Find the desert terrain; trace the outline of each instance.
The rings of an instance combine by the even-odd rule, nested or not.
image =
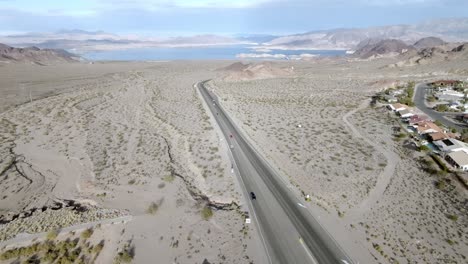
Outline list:
[[[410,148],[405,140],[396,140],[392,134],[393,118],[383,106],[370,106],[371,97],[377,92],[398,83],[446,78],[468,78],[467,61],[454,60],[442,63],[400,67],[397,58],[370,60],[335,58],[306,61],[271,62],[245,62],[232,65],[233,61],[114,62],[88,64],[80,63],[44,66],[16,64],[0,66],[0,136],[0,224],[1,264],[35,257],[41,257],[56,250],[61,257],[74,257],[85,263],[104,263],[132,261],[141,263],[264,263],[263,248],[254,224],[245,224],[247,207],[239,185],[231,170],[228,148],[194,85],[198,81],[212,79],[205,85],[219,97],[219,101],[261,154],[266,157],[300,196],[311,195],[307,207],[322,219],[322,224],[340,241],[350,241],[373,256],[376,263],[460,263],[466,262],[468,247],[467,190],[447,175],[447,188],[441,189],[434,185],[440,176],[428,174],[420,164],[421,154]],[[15,249],[34,246],[20,254]],[[446,215],[457,215],[456,222]],[[61,251],[54,247],[69,248]]]
[[[241,263],[260,262],[257,251],[261,248],[253,225],[244,224],[245,208],[227,156],[227,150],[216,131],[193,85],[197,81],[211,77],[218,63],[173,62],[172,63],[119,63],[69,64],[46,66],[12,64],[0,67],[2,101],[1,124],[1,157],[0,240],[2,252],[23,245],[34,239],[44,239],[46,233],[58,230],[57,242],[77,239],[71,232],[80,232],[85,228],[95,228],[91,238],[104,246],[97,256],[86,254],[86,243],[83,239],[71,248],[82,248],[79,258],[85,262],[112,263],[124,249],[131,253],[135,263]],[[6,263],[14,262],[16,258],[0,260]]]
[[[466,207],[468,191],[453,177],[448,176],[441,180],[449,182],[449,187],[441,190],[435,184],[441,178],[425,171],[420,163],[421,154],[411,147],[410,141],[395,139],[391,129],[397,122],[383,106],[371,106],[371,97],[378,91],[408,81],[420,82],[440,78],[451,78],[466,79],[466,60],[455,60],[412,67],[390,67],[399,57],[376,60],[322,60],[318,62],[305,62],[285,63],[279,67],[294,66],[294,76],[271,79],[256,78],[240,81],[232,81],[232,73],[228,72],[229,79],[220,76],[209,83],[227,110],[259,149],[304,197],[309,194],[311,198],[310,208],[317,214],[330,217],[323,223],[330,230],[337,229],[337,225],[346,227],[348,234],[335,234],[338,240],[356,240],[372,254],[377,263],[462,263],[466,261],[468,249],[468,223]]]

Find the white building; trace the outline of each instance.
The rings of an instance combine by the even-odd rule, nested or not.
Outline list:
[[[398,112],[402,119],[403,118],[408,118],[413,116],[415,115],[408,110],[406,109],[403,110],[399,111]]]
[[[453,152],[457,152],[461,151],[466,153],[467,155],[468,153],[468,144],[467,144],[463,142],[452,138],[447,138],[449,139],[445,139],[432,142],[436,146],[446,155]]]
[[[389,104],[388,107],[389,109],[397,112],[408,109],[408,106],[398,103],[394,103],[396,104]]]
[[[463,151],[458,151],[450,153],[446,156],[446,160],[455,167],[460,169],[464,171],[468,171],[468,154]]]

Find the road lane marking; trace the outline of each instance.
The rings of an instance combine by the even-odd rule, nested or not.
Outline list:
[[[316,262],[314,257],[313,256],[304,242],[302,238],[303,237],[299,237],[299,241],[302,246],[306,252],[310,259],[314,264],[317,264],[317,262]]]

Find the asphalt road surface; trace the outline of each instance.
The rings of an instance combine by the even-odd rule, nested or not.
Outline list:
[[[209,107],[228,143],[244,189],[244,195],[250,199],[251,218],[259,228],[259,234],[265,247],[266,253],[270,263],[290,264],[295,263],[318,263],[322,264],[353,263],[349,257],[329,234],[310,213],[303,203],[288,187],[289,186],[253,147],[240,132],[224,110],[220,106],[215,95],[204,87],[206,81],[195,84]],[[252,200],[250,196],[251,191],[255,193],[256,199]]]
[[[425,101],[426,89],[428,88],[427,84],[423,83],[419,83],[416,88],[414,100],[415,106],[431,118],[431,119],[440,121],[441,123],[450,128],[455,128],[459,131],[463,130],[467,126],[460,125],[451,121],[445,118],[447,117],[444,116],[453,116],[461,113],[441,113],[434,110],[426,106]]]

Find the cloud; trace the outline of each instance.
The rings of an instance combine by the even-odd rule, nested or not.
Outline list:
[[[103,30],[123,34],[144,34],[148,36],[167,36],[197,34],[202,33],[231,34],[242,33],[285,34],[341,27],[362,27],[391,24],[412,23],[435,18],[454,17],[464,17],[468,6],[468,1],[464,0],[291,0],[242,0],[238,1],[220,0],[166,0],[160,1],[138,0],[95,0],[65,1],[55,0],[47,1],[25,0],[10,1],[0,0],[0,31],[55,31],[61,29]],[[387,5],[383,9],[381,5]]]

